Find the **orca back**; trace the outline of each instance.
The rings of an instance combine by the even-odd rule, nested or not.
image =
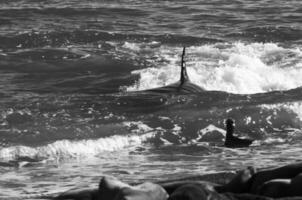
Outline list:
[[[200,93],[205,91],[205,90],[198,86],[194,84],[189,81],[185,81],[182,85],[181,82],[177,82],[163,87],[155,88],[147,90],[144,91],[146,92],[163,93],[168,93],[185,94],[195,94]]]

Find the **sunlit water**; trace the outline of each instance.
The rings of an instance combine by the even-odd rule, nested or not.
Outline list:
[[[96,187],[102,175],[112,175],[128,182],[153,181],[190,175],[242,169],[251,165],[261,168],[283,165],[301,160],[302,90],[302,22],[302,3],[298,1],[231,1],[131,1],[127,0],[113,1],[41,1],[20,0],[0,2],[0,194],[0,198],[30,198],[58,193],[74,187]],[[161,94],[142,92],[147,89],[164,86],[179,80],[180,58],[183,46],[187,47],[186,63],[190,80],[206,90],[200,94]],[[242,135],[256,140],[251,148],[233,149],[224,148],[224,120],[229,117],[236,119],[236,131]]]

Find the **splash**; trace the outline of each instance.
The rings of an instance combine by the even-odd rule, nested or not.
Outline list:
[[[238,42],[233,44],[219,43],[208,45],[196,46],[188,48],[188,52],[187,63],[189,76],[192,82],[208,90],[216,90],[244,94],[261,93],[278,90],[288,90],[302,86],[302,81],[300,78],[302,75],[302,65],[301,60],[302,56],[302,52],[300,48],[287,48],[279,46],[274,43],[256,43],[246,44]],[[143,90],[167,85],[179,80],[179,61],[181,49],[175,48],[161,47],[156,54],[158,60],[166,61],[159,64],[155,63],[156,67],[150,67],[145,69],[132,71],[132,73],[140,75],[139,81],[134,85],[127,87],[127,91]],[[128,44],[129,49],[134,49],[137,51],[138,46]]]
[[[25,157],[41,159],[45,158],[53,160],[58,160],[58,159],[83,157],[96,156],[103,152],[115,151],[120,150],[127,147],[135,146],[141,144],[148,138],[153,137],[153,133],[149,133],[141,136],[135,135],[119,136],[117,135],[106,138],[102,138],[97,140],[87,140],[73,141],[65,140],[57,141],[53,143],[43,146],[38,147],[18,146],[13,146],[1,149],[0,152],[0,160],[15,160],[19,157]]]
[[[41,160],[45,159],[50,160],[57,160],[69,158],[91,157],[96,156],[104,152],[110,152],[132,147],[137,146],[143,143],[154,136],[154,131],[149,127],[141,122],[124,122],[125,128],[129,128],[131,130],[131,134],[125,135],[113,135],[109,137],[102,138],[96,139],[90,139],[74,141],[68,140],[60,140],[43,146],[33,147],[21,145],[16,146],[12,146],[0,149],[0,160],[18,160],[18,158],[23,157],[31,158]]]

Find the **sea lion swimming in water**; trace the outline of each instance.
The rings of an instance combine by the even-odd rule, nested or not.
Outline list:
[[[254,140],[244,138],[240,138],[233,136],[234,130],[234,121],[231,119],[227,119],[226,122],[226,133],[225,146],[231,148],[236,148],[247,147],[251,145],[253,141]]]
[[[206,91],[202,88],[192,83],[191,82],[189,79],[186,68],[186,64],[184,58],[185,54],[185,50],[186,48],[184,46],[183,50],[181,62],[181,68],[180,79],[178,82],[162,87],[151,89],[145,90],[145,92],[165,93],[174,93],[189,94],[200,93]]]

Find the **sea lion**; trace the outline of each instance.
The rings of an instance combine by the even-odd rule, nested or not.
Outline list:
[[[253,167],[249,167],[246,169],[241,171],[227,184],[223,185],[219,185],[213,186],[211,183],[207,184],[198,182],[192,183],[186,183],[185,181],[183,185],[179,183],[177,184],[182,185],[174,190],[170,196],[169,200],[199,200],[201,199],[216,200],[274,200],[271,198],[278,198],[281,200],[301,200],[302,192],[301,188],[302,180],[302,173],[296,176],[290,180],[288,179],[276,179],[270,180],[262,184],[257,194],[250,193],[250,181],[254,175],[258,175]],[[280,173],[281,172],[286,169],[295,169],[299,168],[299,165],[290,165],[278,169]],[[287,174],[282,174],[286,176],[294,174],[295,173],[289,173]]]
[[[62,200],[99,200],[98,195],[98,189],[86,188],[74,188],[62,193],[55,197],[49,199]]]
[[[132,187],[127,184],[122,182],[116,178],[114,177],[113,177],[106,176],[101,178],[99,185],[99,198],[102,199],[112,199],[112,200],[116,198],[120,190],[123,188]]]
[[[203,184],[199,184],[195,183],[196,184],[187,184],[180,187],[175,190],[170,196],[168,200],[194,200],[211,199],[209,198],[216,199],[221,199],[220,196],[220,194]]]
[[[273,198],[277,198],[289,196],[287,191],[289,190],[291,180],[289,179],[273,179],[262,184],[258,189],[257,194]]]
[[[173,194],[177,189],[182,187],[186,185],[196,185],[196,184],[200,186],[201,187],[210,188],[208,189],[214,190],[214,187],[219,185],[209,182],[205,181],[195,180],[181,180],[177,181],[172,181],[165,183],[160,184],[165,190],[169,195]]]
[[[287,191],[289,197],[290,196],[302,196],[302,188],[301,190],[302,182],[302,173],[299,174],[293,178],[292,177],[290,186]]]
[[[203,178],[203,176],[198,176],[185,178],[177,180],[173,180],[157,183],[160,185],[166,190],[169,195],[173,194],[177,189],[182,187],[186,185],[197,185],[200,187],[205,188],[210,191],[221,193],[231,192],[232,193],[244,193],[248,192],[250,188],[249,181],[253,175],[254,175],[256,170],[252,167],[247,167],[249,168],[239,171],[236,175],[232,175],[232,179],[227,183],[215,183],[212,181],[208,181]]]
[[[221,193],[227,192],[236,193],[245,193],[249,192],[250,188],[250,181],[252,176],[256,173],[256,169],[253,167],[247,167],[246,169],[239,171],[235,177],[228,183],[224,185],[215,187],[215,190]]]
[[[268,181],[276,179],[292,179],[301,173],[302,173],[302,163],[300,162],[301,163],[296,163],[273,169],[263,170],[258,172],[253,175],[249,181],[250,187],[250,193],[257,194],[257,193],[262,185],[263,184]],[[298,176],[297,179],[294,181],[299,181]]]
[[[139,185],[131,187],[122,188],[117,195],[117,197],[113,200],[166,200],[168,197],[168,195],[164,189],[160,186],[156,184],[150,182],[146,182]]]
[[[187,184],[176,189],[170,196],[168,200],[204,200],[202,199],[210,200],[274,200],[270,198],[262,196],[245,193],[233,193],[229,192],[225,193],[219,193],[211,188],[210,186],[210,188],[202,184],[203,185],[197,184]]]
[[[233,178],[227,183],[215,183],[207,181],[209,177],[205,177],[201,175],[197,176],[186,177],[174,180],[168,180],[155,183],[146,182],[141,184],[137,184],[133,186],[122,182],[116,178],[110,177],[103,177],[100,182],[99,189],[73,189],[62,194],[54,199],[94,200],[166,200],[170,194],[170,200],[186,199],[191,200],[207,199],[224,200],[253,200],[257,199],[262,200],[273,200],[270,198],[280,197],[284,200],[294,199],[297,200],[301,200],[302,192],[301,188],[302,180],[302,163],[297,163],[270,170],[264,170],[256,173],[254,167],[249,167],[239,172],[235,176],[231,174],[229,178]],[[293,196],[301,196],[298,198]]]
[[[160,185],[149,182],[146,182],[135,186],[131,186],[118,180],[118,179],[111,177],[103,177],[100,182],[99,187],[99,199],[102,200],[165,200],[169,197],[167,193]]]
[[[224,145],[227,147],[232,148],[236,148],[247,147],[251,145],[253,141],[254,140],[244,138],[240,138],[233,136],[234,130],[234,121],[231,119],[227,119],[226,122],[226,137]]]
[[[185,53],[185,48],[184,46],[183,50],[181,62],[181,66],[180,79],[178,82],[162,87],[145,90],[144,92],[161,93],[172,93],[189,94],[200,93],[205,91],[204,89],[197,85],[192,83],[191,82],[188,75],[186,68],[186,64],[184,59]]]
[[[285,197],[302,196],[302,192],[301,188],[302,182],[302,174],[300,174],[295,177],[291,179],[274,179],[266,182],[260,186],[258,190],[258,194],[261,195],[270,197],[275,198]]]

